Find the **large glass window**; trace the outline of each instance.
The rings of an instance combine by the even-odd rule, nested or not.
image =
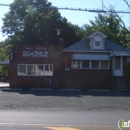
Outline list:
[[[73,61],[72,63],[72,67],[75,68],[80,68],[80,61]]]
[[[52,65],[45,65],[45,75],[53,75],[53,69]]]
[[[33,69],[35,69],[34,65],[27,65],[27,75],[35,75],[34,72],[35,74],[35,70]]]
[[[18,65],[18,75],[22,75],[33,76],[52,76],[53,74],[53,65],[47,65],[49,64],[44,65],[43,63],[43,65],[33,64],[29,64],[25,65]]]
[[[26,75],[26,65],[19,65],[18,68],[18,75]]]
[[[44,68],[43,70],[44,66],[42,65],[27,65],[27,75],[44,75]]]

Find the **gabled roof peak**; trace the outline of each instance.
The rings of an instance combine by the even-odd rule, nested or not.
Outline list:
[[[108,37],[99,31],[94,32],[96,33],[91,34],[88,38],[92,38],[94,35],[98,34],[102,35],[103,38],[107,38]]]

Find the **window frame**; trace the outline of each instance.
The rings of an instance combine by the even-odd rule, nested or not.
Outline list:
[[[102,61],[99,62],[100,69],[109,69],[109,62],[107,60],[107,68],[101,68],[101,63]],[[105,61],[104,59],[103,61]]]
[[[81,67],[83,69],[90,69],[90,60],[82,60],[81,63],[82,64]],[[89,63],[89,67],[88,68],[84,67],[83,66],[83,61],[88,61]]]
[[[17,75],[20,76],[26,76],[27,74],[27,68],[26,64],[18,64],[17,67]],[[22,75],[18,74],[19,72],[19,66],[21,65],[25,65],[25,66],[26,71],[25,69],[26,73]]]
[[[71,64],[71,68],[76,69],[81,69],[81,60],[72,60]],[[73,67],[73,62],[75,61],[79,61],[80,66],[78,67],[80,68]]]
[[[91,69],[100,69],[100,67],[99,62],[101,61],[96,60],[92,60],[94,61],[91,61]],[[97,68],[93,68],[92,65],[93,67],[93,63],[92,62],[94,62],[97,61],[98,63],[98,67]]]
[[[109,61],[107,61],[108,66],[108,68],[101,68],[101,63],[102,61],[106,61],[107,60],[99,60],[101,61],[95,60],[98,61],[98,68],[92,68],[92,61],[96,61],[94,60],[86,60],[89,61],[89,68],[83,68],[82,65],[84,64],[81,62],[85,60],[72,60],[71,65],[71,69],[85,69],[98,70],[96,69],[101,70],[106,70],[110,69],[109,66]],[[80,63],[80,67],[78,68],[74,68],[73,65],[73,61],[79,61]]]
[[[17,76],[32,76],[30,77],[34,76],[38,77],[41,76],[39,77],[43,76],[50,77],[48,76],[53,76],[54,74],[54,69],[53,64],[17,64]],[[27,71],[28,73],[28,65],[43,65],[43,75],[28,75]],[[51,65],[52,67],[52,75],[45,75],[45,66],[47,65]],[[19,66],[21,65],[25,65],[26,67],[26,74],[22,75],[18,74],[19,72]]]
[[[103,40],[102,42],[102,37],[98,36],[95,36],[94,39],[94,49],[102,49],[102,44]],[[96,42],[99,42],[100,44],[100,46],[96,46]]]

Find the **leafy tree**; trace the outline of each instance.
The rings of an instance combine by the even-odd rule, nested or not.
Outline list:
[[[10,52],[12,47],[10,44],[9,45],[6,39],[4,42],[0,42],[0,61],[3,61],[9,59]],[[4,66],[6,65],[2,66],[4,65],[0,65],[0,75],[4,75],[2,74],[7,75],[8,75],[9,66]]]
[[[128,49],[130,49],[130,28],[128,27],[126,27],[125,23],[120,15],[115,11],[114,6],[111,5],[110,4],[108,9],[102,1],[102,7],[109,12],[111,12],[111,13],[107,13],[105,14],[109,17],[112,13],[113,15],[113,16],[116,22],[117,20],[118,22],[118,27],[120,28],[118,34],[116,32],[116,35],[120,41],[117,42],[122,45]],[[128,1],[129,0],[123,0],[126,4],[127,5],[129,10],[130,10],[130,5]]]
[[[70,26],[70,25],[67,21],[67,19],[62,17],[58,11],[56,7],[52,6],[52,4],[46,0],[14,0],[10,7],[10,11],[6,14],[5,13],[5,18],[3,18],[3,22],[4,22],[2,29],[2,31],[4,34],[9,36],[11,44],[12,43],[13,43],[13,47],[16,47],[17,44],[21,44],[23,43],[25,44],[30,43],[28,44],[40,43],[44,44],[45,43],[53,43],[58,41],[59,37],[63,37],[65,39],[65,43],[67,43],[67,46],[74,43],[79,40],[81,40],[80,34],[78,37],[74,29],[74,27]],[[65,30],[61,32],[60,36],[57,36],[56,28],[64,29]],[[70,35],[71,33],[71,37]]]
[[[107,35],[108,39],[118,44],[122,45],[127,48],[129,48],[129,44],[128,40],[130,36],[128,32],[125,29],[121,28],[120,24],[121,24],[122,21],[118,18],[115,18],[115,14],[113,13],[112,13],[108,15],[106,14],[99,14],[96,16],[94,21],[92,20],[90,20],[90,25],[84,25],[85,29],[86,27],[86,31],[87,33],[85,34],[89,35],[93,33],[98,30],[99,31],[100,31],[106,35]]]

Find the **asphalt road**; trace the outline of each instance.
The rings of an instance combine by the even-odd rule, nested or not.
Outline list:
[[[22,110],[18,111],[14,110],[5,110],[1,111],[0,112],[0,130],[2,126],[3,127],[10,128],[14,128],[18,129],[18,127],[23,128],[28,128],[28,129],[32,128],[40,129],[44,128],[45,129],[52,128],[57,128],[56,130],[61,127],[65,129],[66,127],[70,129],[71,130],[75,129],[73,128],[80,130],[89,130],[93,128],[94,129],[95,128],[96,130],[99,129],[103,128],[105,129],[114,130],[118,128],[118,120],[121,118],[123,118],[128,121],[130,119],[130,115],[127,113],[130,113],[130,111],[121,111],[123,110],[115,111],[101,111],[103,112],[95,111],[53,111],[29,110],[31,111],[25,110],[26,111]]]
[[[31,129],[38,130],[103,130],[101,129],[110,130],[119,130],[117,126],[118,120],[122,118],[126,121],[130,120],[130,91],[118,92],[99,92],[77,91],[57,91],[59,90],[51,91],[33,91],[27,90],[21,91],[15,90],[9,91],[11,90],[2,90],[0,93],[0,130],[33,130]]]

